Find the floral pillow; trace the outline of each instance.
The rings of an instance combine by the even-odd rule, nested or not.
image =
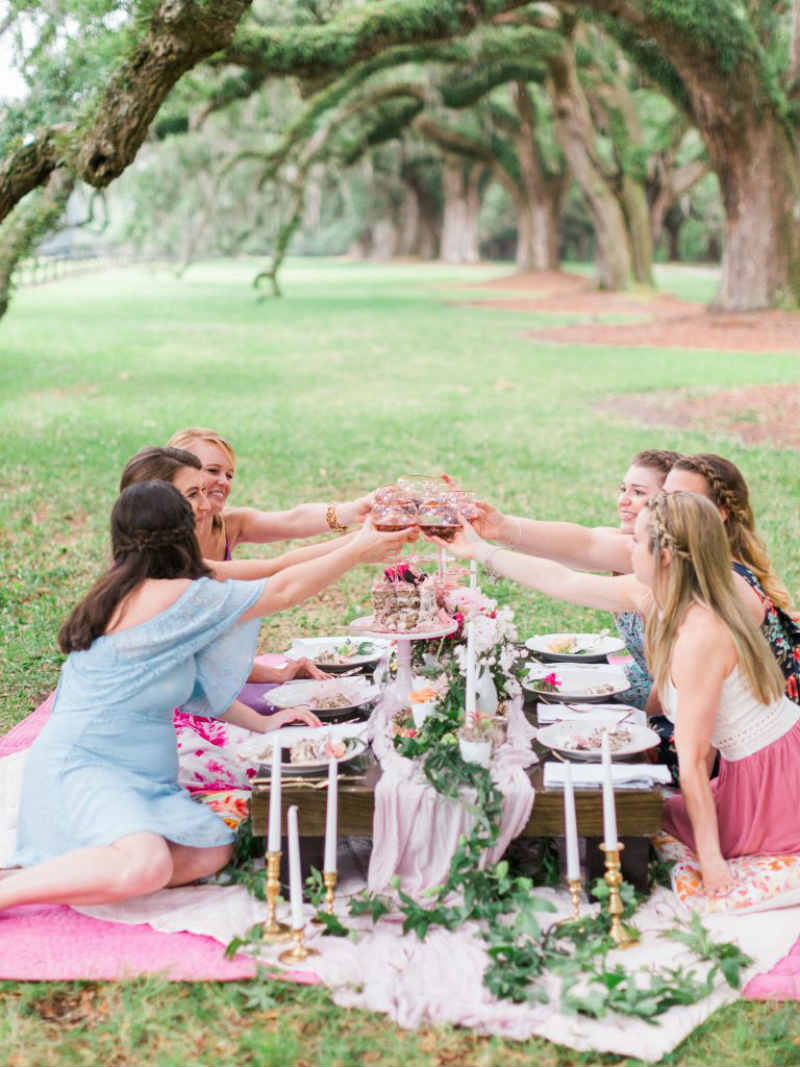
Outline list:
[[[194,798],[206,805],[223,819],[226,824],[232,829],[237,829],[241,822],[249,817],[249,803],[251,795],[250,790],[236,789],[231,789],[200,794],[195,794]]]
[[[707,897],[703,890],[699,863],[693,852],[679,840],[667,834],[659,834],[651,839],[660,860],[674,862],[671,872],[672,887],[681,903],[688,908],[706,914],[725,912],[745,913],[762,911],[800,903],[800,854],[748,856],[729,859],[728,863],[736,881],[734,889],[725,896]]]

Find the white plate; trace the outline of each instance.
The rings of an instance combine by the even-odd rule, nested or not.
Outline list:
[[[609,698],[628,689],[630,685],[624,672],[620,668],[608,665],[586,665],[566,664],[562,666],[554,665],[532,665],[522,683],[525,689],[533,693],[544,703],[576,702],[591,703],[607,702]],[[556,692],[544,691],[534,687],[533,682],[554,673],[562,684]],[[597,687],[605,687],[602,692],[590,692]]]
[[[597,761],[601,760],[600,733],[603,728],[601,724],[571,720],[554,723],[539,730],[537,736],[539,742],[571,760],[584,761]],[[649,727],[641,726],[626,722],[618,728],[629,733],[630,741],[623,746],[612,751],[611,759],[624,759],[656,747],[660,740],[659,735]],[[589,749],[580,749],[573,747],[577,738],[589,739],[592,734],[597,734],[597,747]]]
[[[274,741],[267,736],[258,738],[258,744],[249,744],[247,750],[240,748],[238,752],[239,758],[253,765],[260,765],[267,774],[271,774],[272,748]],[[297,774],[308,774],[327,771],[330,758],[326,756],[322,759],[297,763],[289,763],[285,753],[281,765],[281,776],[291,776]],[[352,735],[342,739],[347,743],[347,752],[336,760],[340,768],[359,758],[366,752],[368,743],[365,738]],[[326,738],[331,733],[330,729],[317,727],[317,731]],[[284,749],[290,748],[292,743],[286,744],[286,740],[277,736],[277,740]],[[282,731],[275,731],[279,735]]]
[[[341,635],[312,638],[298,638],[293,640],[291,648],[284,653],[290,659],[308,658],[321,668],[330,672],[339,672],[359,666],[367,666],[375,664],[390,651],[391,642],[381,638],[354,637],[353,635]],[[356,648],[362,643],[371,646],[365,653],[348,656],[347,661],[342,663],[331,663],[326,654],[343,646],[347,641]]]
[[[360,708],[378,697],[379,689],[370,679],[362,675],[339,679],[311,680],[295,680],[287,682],[267,692],[264,698],[265,703],[282,709],[304,705],[308,706],[321,718],[337,715]],[[316,706],[318,701],[336,693],[342,693],[351,700],[347,705],[335,708],[320,708]]]
[[[625,649],[625,643],[618,637],[598,634],[576,633],[552,633],[529,638],[524,642],[527,648],[551,662],[602,662],[607,655],[617,653]],[[557,652],[550,649],[551,643],[569,640],[576,642],[581,651],[569,652]]]
[[[382,636],[396,639],[405,638],[417,640],[433,639],[449,635],[459,628],[457,620],[453,619],[448,623],[428,624],[425,628],[417,630],[390,632],[375,627],[374,616],[364,616],[354,620],[348,625],[352,632],[357,634]]]

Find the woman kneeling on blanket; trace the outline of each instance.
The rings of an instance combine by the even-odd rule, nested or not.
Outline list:
[[[366,525],[348,544],[318,559],[288,568],[268,581],[215,581],[200,556],[191,508],[177,489],[158,481],[131,486],[119,496],[111,515],[112,565],[70,616],[59,633],[59,645],[67,655],[50,718],[30,750],[24,772],[16,851],[10,863],[28,868],[0,881],[0,909],[30,903],[96,904],[118,900],[193,881],[221,869],[230,859],[233,833],[217,815],[193,801],[178,784],[173,708],[181,705],[210,718],[225,716],[251,665],[260,616],[289,607],[320,591],[356,564],[380,560],[401,546],[406,534],[383,534]]]
[[[707,892],[731,889],[733,882],[726,858],[744,855],[800,853],[800,707],[785,696],[783,675],[760,629],[761,605],[744,602],[735,590],[727,538],[719,512],[708,499],[690,492],[660,493],[649,499],[636,521],[632,559],[634,575],[608,577],[578,573],[558,564],[486,545],[469,526],[463,528],[448,548],[456,554],[478,559],[501,574],[553,596],[613,611],[637,610],[645,614],[648,663],[665,712],[674,721],[682,794],[666,800],[664,828],[697,852]],[[721,755],[719,778],[709,781],[708,762],[715,747]]]

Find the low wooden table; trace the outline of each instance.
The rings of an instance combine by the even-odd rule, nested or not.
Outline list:
[[[621,858],[624,877],[638,887],[646,886],[649,854],[648,835],[656,833],[662,825],[663,792],[656,788],[651,790],[615,790],[618,832],[625,845]],[[338,824],[340,836],[372,836],[375,786],[381,774],[380,766],[370,752],[353,774],[342,772],[339,785]],[[521,835],[525,837],[564,837],[563,792],[559,789],[545,789],[542,784],[544,760],[548,758],[549,750],[533,745],[541,762],[530,768],[529,775],[536,794],[531,816]],[[299,832],[303,836],[320,838],[325,833],[326,779],[308,779],[299,784],[292,784],[291,772],[287,769],[282,787],[283,805],[298,805]],[[603,834],[602,793],[600,789],[575,789],[578,834],[587,838],[587,870],[591,879],[602,874],[603,857],[598,847]],[[260,837],[267,836],[269,777],[258,777],[253,780],[251,811],[253,835]]]

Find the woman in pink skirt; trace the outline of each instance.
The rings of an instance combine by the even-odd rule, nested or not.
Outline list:
[[[667,800],[663,827],[695,850],[700,862],[706,892],[724,892],[734,884],[726,859],[739,855],[800,853],[800,707],[785,696],[783,676],[760,629],[760,608],[738,595],[731,570],[728,542],[719,512],[709,500],[692,492],[661,493],[651,498],[637,518],[634,532],[633,575],[613,577],[577,573],[559,564],[488,545],[466,526],[448,546],[455,554],[475,558],[497,572],[557,598],[612,611],[638,610],[645,615],[648,664],[666,712],[675,723],[675,741],[679,757],[681,794]],[[709,778],[709,765],[715,749],[720,753],[720,774],[713,783]]]

